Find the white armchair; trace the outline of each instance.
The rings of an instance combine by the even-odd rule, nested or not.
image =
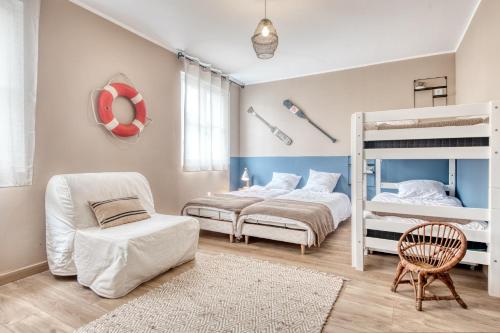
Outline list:
[[[145,177],[138,173],[124,173],[71,174],[54,176],[49,181],[46,192],[46,244],[49,267],[52,274],[65,276],[76,275],[79,283],[90,288],[98,295],[109,298],[117,298],[125,295],[140,284],[173,267],[194,259],[198,244],[199,224],[195,219],[185,216],[172,216],[155,213],[153,198],[148,182]],[[150,215],[150,219],[104,229],[100,229],[87,201],[95,201],[128,196],[137,195]]]

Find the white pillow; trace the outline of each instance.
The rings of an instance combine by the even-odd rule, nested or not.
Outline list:
[[[441,199],[447,197],[445,190],[444,184],[438,181],[428,180],[411,180],[398,183],[398,196],[402,198],[411,198],[416,197],[424,199]]]
[[[321,172],[310,169],[309,177],[307,183],[303,189],[306,190],[317,192],[329,193],[333,191],[338,181],[342,174],[336,173]]]
[[[278,189],[291,190],[295,189],[299,182],[300,182],[301,176],[298,176],[294,174],[286,173],[281,173],[273,172],[273,176],[272,179],[266,186],[267,189]]]

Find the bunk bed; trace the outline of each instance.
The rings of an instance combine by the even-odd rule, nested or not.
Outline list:
[[[468,250],[462,262],[470,264],[480,264],[488,267],[488,293],[492,296],[500,297],[500,175],[498,171],[500,164],[500,101],[476,104],[371,112],[362,112],[354,114],[352,118],[351,161],[352,207],[352,266],[363,271],[365,256],[370,250],[385,252],[396,253],[397,240],[377,237],[377,233],[402,233],[412,226],[411,220],[404,219],[413,216],[419,219],[440,220],[452,223],[457,220],[466,221],[487,221],[488,228],[462,228],[468,241],[485,244],[485,251]],[[418,160],[449,159],[449,177],[446,189],[450,197],[456,196],[456,160],[479,159],[488,161],[488,204],[486,208],[459,207],[453,206],[429,206],[399,202],[368,201],[368,182],[374,170],[376,194],[397,189],[398,183],[382,182],[381,169],[383,160]],[[405,218],[396,219],[380,218],[388,215]],[[374,162],[374,169],[369,166]]]

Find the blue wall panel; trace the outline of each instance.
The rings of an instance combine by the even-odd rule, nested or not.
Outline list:
[[[265,185],[271,180],[273,172],[282,172],[293,173],[302,176],[301,180],[298,187],[303,187],[307,180],[310,168],[320,171],[341,173],[342,175],[336,187],[335,191],[339,192],[343,192],[350,195],[350,188],[348,183],[349,169],[348,157],[344,156],[337,157],[321,156],[300,156],[296,157],[240,157],[238,162],[239,166],[239,172],[237,177],[231,177],[231,188],[234,189],[242,185],[239,178],[242,173],[244,168],[247,167],[251,176],[252,184],[257,185]]]
[[[448,160],[382,160],[382,170],[381,177],[383,182],[399,182],[407,180],[424,179],[435,180],[447,184],[448,182],[448,171],[449,165]]]
[[[396,183],[407,180],[426,179],[440,181],[447,185],[448,181],[448,160],[382,160],[381,182],[387,182]],[[374,175],[369,175],[367,180],[368,184],[368,198],[371,199],[375,194],[375,179]],[[369,161],[368,165],[374,165],[374,161]],[[383,190],[390,192],[397,192],[397,190]]]
[[[240,177],[241,177],[242,172],[239,171],[243,169],[241,168],[240,170],[240,158],[238,157],[230,157],[230,162],[229,169],[230,173],[229,176],[230,186],[230,190],[234,190],[238,189],[241,185]]]
[[[231,157],[230,163],[230,186],[233,191],[242,186],[240,178],[244,168],[248,167],[253,185],[265,185],[271,180],[273,171],[293,173],[302,176],[299,188],[303,187],[307,181],[310,168],[320,171],[341,173],[342,176],[334,191],[350,194],[350,156],[303,156],[285,157],[273,156],[271,157]],[[488,207],[488,160],[458,160],[457,165],[457,195],[463,202],[464,206],[481,208]],[[383,160],[382,165],[382,182],[398,182],[415,179],[430,179],[448,183],[448,160]],[[368,198],[371,199],[375,193],[375,175],[368,175]],[[374,165],[374,161],[369,161],[368,165]]]
[[[457,182],[456,187],[457,191],[457,195],[462,201],[465,207],[488,208],[488,199],[489,165],[488,160],[457,160]]]

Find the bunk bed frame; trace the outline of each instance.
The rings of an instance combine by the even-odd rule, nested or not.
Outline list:
[[[468,240],[487,244],[487,252],[467,251],[463,263],[488,265],[488,293],[492,296],[500,297],[500,143],[500,101],[486,103],[372,112],[362,112],[354,114],[352,118],[352,140],[351,144],[352,172],[352,266],[358,270],[364,270],[364,256],[370,250],[396,253],[396,241],[366,236],[367,229],[402,233],[411,227],[402,223],[385,221],[381,219],[364,217],[364,211],[455,219],[480,220],[488,222],[488,227],[485,231],[473,230],[463,230]],[[368,160],[375,160],[375,181],[377,194],[383,189],[396,189],[398,184],[382,182],[380,174],[381,161],[392,159],[449,159],[449,182],[447,189],[451,196],[455,196],[455,159],[489,159],[489,173],[488,208],[446,207],[424,206],[367,201],[367,188]],[[370,129],[364,125],[379,122],[448,118],[458,117],[489,117],[489,123],[464,126],[431,127],[396,129]],[[489,145],[475,146],[408,148],[365,148],[366,143],[399,140],[452,139],[450,138],[488,138]]]

